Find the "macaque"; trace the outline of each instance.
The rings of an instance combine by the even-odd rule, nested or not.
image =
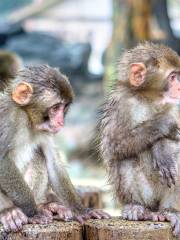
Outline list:
[[[123,219],[135,220],[170,221],[173,228],[174,235],[180,235],[180,150],[179,125],[180,119],[178,103],[180,98],[180,57],[171,49],[163,45],[158,45],[146,42],[124,53],[119,61],[118,70],[118,78],[103,107],[100,125],[100,150],[103,158],[107,166],[110,182],[113,187],[115,195],[124,206],[122,213]]]
[[[1,119],[0,130],[0,222],[3,224],[5,231],[19,231],[25,223],[34,223],[46,224],[52,221],[53,214],[57,214],[60,219],[67,221],[74,218],[82,223],[89,218],[108,218],[109,215],[100,210],[85,209],[82,205],[80,198],[77,194],[67,174],[59,153],[53,143],[53,136],[61,130],[64,124],[64,118],[73,99],[73,91],[67,78],[58,71],[58,70],[45,65],[27,67],[18,72],[16,76],[5,89],[4,93],[0,94],[0,117]]]
[[[3,91],[10,81],[20,69],[22,66],[22,61],[20,57],[14,53],[4,50],[0,50],[0,91]]]

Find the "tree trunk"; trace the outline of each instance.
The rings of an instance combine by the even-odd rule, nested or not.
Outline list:
[[[86,208],[101,208],[103,207],[102,200],[102,194],[101,190],[97,187],[89,186],[77,186],[76,189],[80,196],[83,204]]]
[[[150,39],[150,29],[151,7],[151,2],[148,0],[113,0],[113,29],[112,40],[106,52],[105,59],[105,88],[107,88],[112,85],[112,84],[116,78],[116,63],[121,53],[124,48],[129,48],[137,44],[137,42]]]

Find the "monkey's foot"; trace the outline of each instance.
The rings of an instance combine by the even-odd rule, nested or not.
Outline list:
[[[0,213],[0,222],[1,222],[3,226],[5,231],[7,232],[14,231],[12,232],[16,232],[20,230],[21,230],[23,225],[28,223],[28,219],[26,215],[22,212],[22,210],[16,207],[12,207],[12,208],[7,209]]]
[[[65,207],[60,203],[56,202],[51,202],[49,203],[41,204],[39,207],[40,211],[44,212],[45,214],[45,215],[49,216],[53,216],[53,214],[58,214],[59,218],[62,220],[66,221],[70,221],[73,217],[73,215],[70,209]]]
[[[136,204],[126,204],[123,209],[122,211],[122,215],[123,219],[130,220],[138,221],[139,220],[149,220],[151,212],[151,211],[144,207],[144,206]]]
[[[180,236],[180,212],[176,211],[178,212],[172,212],[164,210],[165,211],[161,211],[153,213],[153,218],[148,220],[157,221],[168,221],[170,222],[173,229],[173,234],[176,236]]]
[[[81,223],[82,224],[84,224],[84,221],[92,218],[95,219],[109,219],[111,216],[107,213],[100,209],[85,209],[83,213],[79,214],[75,214],[74,219]]]
[[[32,217],[29,217],[28,219],[28,223],[35,224],[48,224],[52,222],[53,220],[53,216],[51,215],[46,211],[45,211],[38,209],[38,213]]]

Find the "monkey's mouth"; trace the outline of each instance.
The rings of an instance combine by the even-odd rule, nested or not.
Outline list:
[[[37,130],[51,133],[55,134],[59,132],[62,128],[64,126],[60,125],[55,125],[57,126],[52,125],[48,120],[47,122],[45,122],[41,124],[36,125],[36,128]]]

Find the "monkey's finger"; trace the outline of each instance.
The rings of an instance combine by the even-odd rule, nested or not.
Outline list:
[[[172,169],[170,172],[171,177],[173,185],[174,183],[174,186],[177,180],[177,173],[176,169]]]
[[[170,222],[172,227],[174,228],[176,224],[177,219],[175,214],[169,214],[171,213],[165,215],[166,219],[166,220]]]
[[[51,219],[46,216],[42,216],[44,215],[38,216],[38,215],[31,218],[28,218],[28,222],[34,224],[47,224],[52,222],[52,219]]]
[[[133,220],[132,211],[130,211],[132,210],[128,211],[127,218],[129,220]]]
[[[23,222],[20,217],[17,210],[14,209],[12,212],[12,216],[13,220],[16,225],[19,231],[20,229],[21,231],[23,224]]]
[[[128,209],[130,210],[125,209],[127,210],[123,211],[123,215],[122,213],[123,219],[132,220],[133,216],[132,218],[132,210]]]
[[[89,213],[81,215],[84,221],[88,220],[88,219],[92,218],[91,214]]]
[[[152,213],[152,221],[157,222],[158,221],[158,217],[156,213]]]
[[[138,217],[137,210],[133,210],[135,211],[132,211],[132,219],[135,221],[139,220],[138,219]]]
[[[173,232],[174,236],[178,236],[180,232],[180,222],[177,218]]]
[[[57,212],[60,219],[61,220],[66,221],[66,219],[65,212],[61,210],[60,210]],[[67,219],[67,221],[68,221],[68,220]]]
[[[58,215],[61,220],[67,221],[71,221],[73,217],[72,214],[68,214],[67,212],[62,212],[62,210],[60,210],[59,212],[58,210]]]
[[[59,209],[60,205],[55,202],[52,202],[47,205],[47,209],[54,213],[57,213],[58,209]]]
[[[7,220],[6,221],[6,217],[1,217],[1,219],[0,220],[2,224],[5,231],[6,232],[10,232],[11,230],[11,229]]]
[[[158,213],[158,221],[164,222],[166,219],[164,215],[160,213]]]
[[[41,211],[43,215],[47,216],[48,218],[53,219],[53,215],[52,212],[46,209],[42,209]]]
[[[43,215],[41,216],[40,216],[39,220],[41,224],[48,224],[52,222],[53,218],[50,218],[44,215]]]
[[[140,220],[148,220],[153,221],[153,214],[155,213],[148,211],[147,208],[142,216],[144,217]]]
[[[18,227],[17,227],[15,222],[10,214],[9,214],[7,218],[6,219],[11,230],[11,231],[16,232],[18,231]]]
[[[155,169],[159,168],[158,161],[155,160],[157,159],[154,159],[153,164],[153,165]]]
[[[127,219],[127,212],[126,211],[122,211],[122,217],[123,219]]]
[[[17,210],[17,214],[22,222],[23,224],[27,224],[28,222],[28,218],[21,210]]]
[[[163,186],[165,183],[165,179],[166,179],[165,175],[161,169],[159,172],[160,177],[160,181]],[[167,184],[167,183],[166,182],[166,184]]]
[[[69,221],[72,220],[73,216],[71,210],[65,210],[64,213],[64,217],[65,221]],[[59,215],[59,211],[61,212],[63,210],[60,210],[59,209],[58,213]]]
[[[18,230],[21,230],[23,226],[23,224],[21,220],[17,217],[12,219],[14,220],[14,224],[15,223]]]
[[[169,170],[165,169],[164,170],[164,174],[165,178],[167,181],[167,185],[170,189],[172,185],[172,180],[171,175]]]
[[[96,212],[102,216],[102,218],[107,219],[111,218],[111,215],[101,210],[97,209]]]
[[[102,218],[100,214],[98,212],[94,211],[91,213],[90,212],[90,216],[91,216],[97,219],[101,219]]]
[[[75,215],[75,220],[77,220],[80,224],[84,224],[84,220],[82,216],[80,215],[76,216]]]

